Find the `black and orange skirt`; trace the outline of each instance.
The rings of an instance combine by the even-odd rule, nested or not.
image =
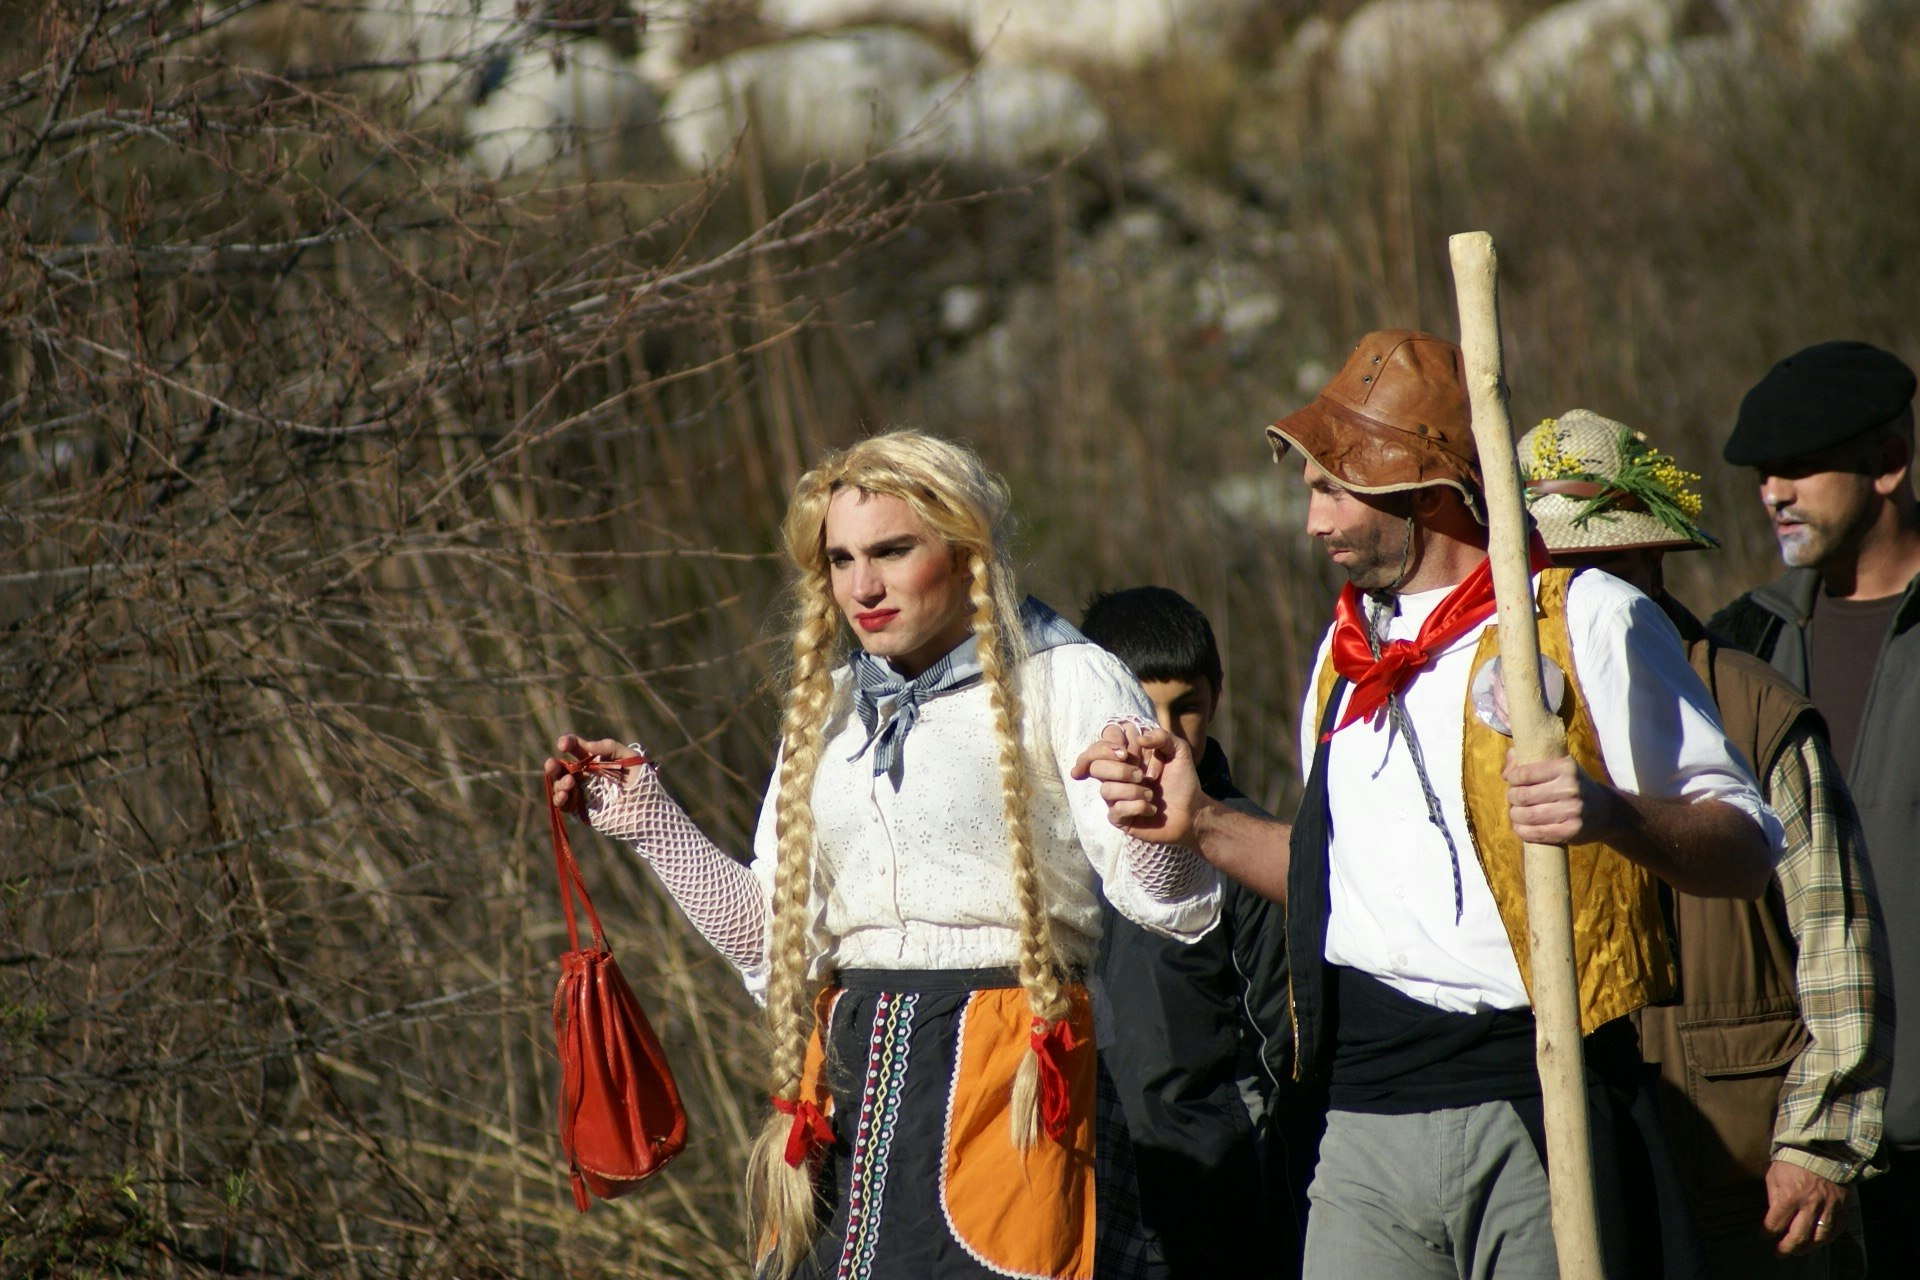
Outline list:
[[[1011,1083],[1029,1037],[1031,1019],[1025,995],[1006,971],[860,971],[847,971],[819,1000],[820,1026],[810,1050],[805,1091],[830,1117],[834,1134],[819,1169],[823,1232],[794,1280],[987,1280],[991,1277],[1029,1277],[1033,1280],[1147,1280],[1165,1271],[1140,1226],[1131,1151],[1118,1102],[1095,1053],[1091,1011],[1084,988],[1072,986],[1069,1021],[1076,1044],[1062,1062],[1071,1109],[1061,1138],[1045,1136],[1024,1153],[1010,1139]]]

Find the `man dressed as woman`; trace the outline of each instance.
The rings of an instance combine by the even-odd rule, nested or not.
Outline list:
[[[762,1275],[925,1280],[1003,1276],[1118,1280],[1152,1271],[1137,1226],[1118,1108],[1099,1073],[1082,973],[1093,957],[1101,924],[1096,878],[1115,908],[1147,928],[1192,941],[1217,920],[1215,873],[1192,851],[1141,843],[1109,824],[1097,784],[1068,778],[1082,747],[1115,721],[1151,725],[1153,712],[1127,669],[1038,602],[1017,596],[1004,545],[1007,489],[965,448],[917,433],[896,431],[830,456],[800,479],[782,529],[794,574],[795,618],[778,765],[762,808],[751,867],[713,846],[665,791],[650,764],[576,787],[561,758],[546,762],[557,799],[604,833],[631,842],[702,934],[736,966],[768,1010],[773,1111],[749,1161],[748,1198],[757,1215]],[[562,737],[558,751],[577,760],[628,755],[620,743]]]

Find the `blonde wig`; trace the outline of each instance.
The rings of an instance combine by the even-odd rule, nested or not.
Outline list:
[[[834,696],[832,672],[846,650],[847,634],[831,591],[825,539],[826,513],[834,494],[848,489],[900,498],[947,545],[970,580],[971,619],[993,715],[1020,938],[1018,975],[1035,1018],[1051,1023],[1067,1014],[1068,1001],[1031,833],[1029,777],[1016,672],[1027,651],[1003,535],[1009,507],[1007,488],[965,447],[913,431],[879,435],[827,457],[799,480],[782,527],[785,548],[792,567],[795,616],[791,646],[792,677],[782,723],[782,761],[775,804],[778,853],[769,944],[768,1017],[772,1041],[770,1086],[777,1106],[798,1100],[806,1049],[816,1023],[808,976],[813,958],[810,905],[816,876],[813,788]],[[756,1143],[748,1165],[748,1197],[758,1219],[756,1234],[777,1276],[788,1275],[810,1249],[816,1229],[811,1169],[785,1163],[790,1115],[776,1109]],[[1038,1134],[1039,1063],[1030,1047],[1011,1082],[1014,1142],[1030,1146]]]

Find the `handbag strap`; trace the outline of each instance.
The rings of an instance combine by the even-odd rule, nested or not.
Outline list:
[[[573,898],[576,892],[587,914],[596,948],[606,950],[606,941],[600,920],[588,894],[584,880],[568,838],[564,814],[554,801],[553,780],[548,778],[545,786],[557,872],[569,937],[569,950],[580,950]],[[651,762],[643,753],[618,758],[563,761],[567,775],[577,777],[584,775],[617,776],[627,768],[646,765]]]

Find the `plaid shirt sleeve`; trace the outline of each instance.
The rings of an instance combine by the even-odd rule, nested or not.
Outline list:
[[[1892,1040],[1891,1009],[1879,995],[1885,988],[1885,946],[1865,884],[1858,819],[1823,736],[1804,728],[1785,744],[1767,780],[1769,801],[1786,829],[1786,846],[1776,870],[1798,954],[1796,976],[1802,1018],[1812,1038],[1788,1070],[1776,1112],[1772,1157],[1844,1184],[1876,1169]]]

